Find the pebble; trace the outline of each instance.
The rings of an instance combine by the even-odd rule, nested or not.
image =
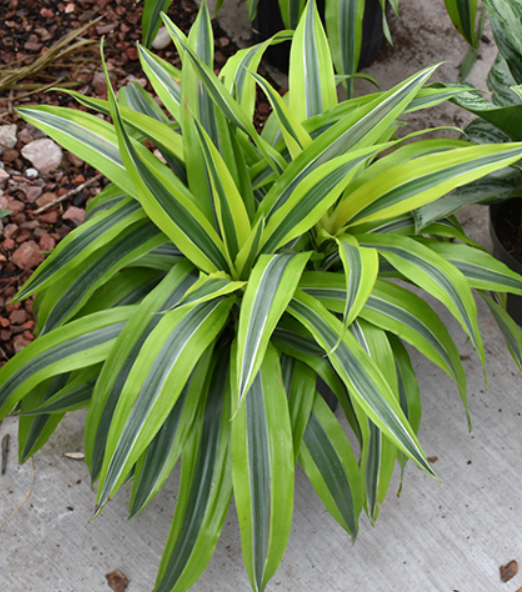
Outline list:
[[[40,208],[57,199],[57,194],[52,192],[47,192],[40,195],[41,196],[36,199],[36,205]]]
[[[37,169],[30,167],[25,172],[25,176],[29,179],[33,179],[37,178],[39,174]]]
[[[42,194],[42,188],[37,186],[28,186],[25,192],[27,201],[30,203],[34,203],[37,198]]]
[[[70,206],[63,215],[62,218],[64,220],[70,220],[74,225],[79,226],[83,222],[85,214],[84,210],[74,206]]]
[[[17,142],[17,135],[16,137],[17,130],[17,126],[13,124],[7,125],[0,126],[0,155],[7,149],[14,148]]]
[[[42,262],[45,258],[36,242],[32,240],[23,243],[12,255],[11,259],[16,266],[23,270],[29,270],[34,268]]]
[[[172,41],[167,29],[164,25],[158,31],[152,43],[152,47],[157,50],[165,49]]]
[[[9,179],[10,175],[4,169],[0,169],[0,185],[2,185]]]
[[[55,248],[56,242],[49,234],[45,233],[41,236],[39,243],[41,250],[46,252],[50,251]]]
[[[33,164],[34,167],[42,174],[47,174],[55,170],[60,164],[62,160],[62,150],[55,142],[49,139],[40,139],[29,143],[22,150],[22,155]]]

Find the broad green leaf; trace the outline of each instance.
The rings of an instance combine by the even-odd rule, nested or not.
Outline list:
[[[277,255],[261,255],[253,269],[245,291],[240,311],[238,327],[237,366],[237,390],[238,402],[241,402],[249,389],[261,365],[271,336],[276,326],[292,297],[300,279],[301,274],[309,258],[309,254],[305,253],[297,254],[289,252]]]
[[[232,450],[234,493],[241,534],[243,557],[253,590],[262,591],[277,569],[285,550],[291,526],[294,494],[294,459],[291,426],[286,393],[283,384],[278,354],[275,348],[269,346],[260,369],[252,383],[245,399],[232,420]]]
[[[143,222],[138,222],[130,226],[115,239],[106,245],[99,251],[95,251],[81,264],[67,274],[58,282],[53,283],[45,293],[39,309],[37,326],[40,333],[43,334],[64,323],[80,310],[94,292],[129,263],[167,241],[166,237],[148,220]]]
[[[297,462],[302,441],[312,410],[316,393],[317,373],[304,363],[283,354],[281,360],[281,365],[283,381],[288,398],[288,406],[289,410],[293,443],[294,462]]]
[[[489,307],[496,322],[502,333],[513,359],[522,371],[522,335],[519,327],[506,310],[484,292],[481,291],[480,294]]]
[[[88,163],[107,177],[130,196],[136,197],[134,185],[121,158],[116,133],[113,126],[107,122],[93,115],[78,110],[58,107],[43,106],[17,108],[17,112],[26,120],[44,131],[62,146]]]
[[[181,72],[175,69],[167,62],[156,56],[142,46],[138,44],[138,48],[141,67],[147,76],[153,87],[155,92],[161,100],[176,122],[181,122],[181,90],[180,86],[181,76]]]
[[[191,432],[198,408],[203,400],[202,396],[210,369],[210,363],[214,354],[211,346],[200,359],[183,391],[163,425],[136,465],[129,508],[129,519],[141,512],[161,488],[173,469]]]
[[[100,212],[95,218],[83,224],[68,235],[59,243],[52,253],[39,267],[18,293],[15,301],[23,299],[39,291],[60,280],[69,273],[71,265],[75,267],[79,265],[84,261],[95,251],[101,248],[118,236],[123,233],[124,229],[143,219],[145,214],[138,203],[130,198],[126,198],[108,210]]]
[[[129,306],[94,314],[72,322],[49,333],[35,340],[4,365],[0,370],[0,420],[13,410],[17,403],[42,382],[54,376],[93,365],[105,360],[128,319],[137,308]]]
[[[211,558],[218,541],[230,503],[232,492],[232,473],[230,447],[231,417],[231,403],[228,391],[228,351],[216,358],[213,372],[208,375],[205,395],[202,399],[201,410],[184,449],[179,493],[173,520],[160,565],[154,592],[179,592],[187,590],[194,584],[206,567]]]
[[[329,359],[348,389],[351,395],[364,410],[370,419],[405,453],[430,475],[435,475],[420,446],[415,434],[408,423],[400,406],[378,366],[366,353],[352,335],[348,332],[333,353],[329,354]],[[339,333],[342,329],[341,322],[316,300],[298,289],[289,306],[289,312],[307,328],[325,351],[331,351],[336,344]]]
[[[287,106],[281,97],[269,83],[263,78],[257,74],[251,73],[254,78],[266,95],[277,117],[284,139],[293,160],[302,150],[312,142],[311,138],[295,116]]]
[[[100,364],[84,369],[72,373],[67,383],[63,388],[53,389],[49,397],[42,401],[36,406],[29,404],[24,398],[24,409],[18,415],[30,415],[61,414],[83,408],[88,406],[96,380],[101,368]]]
[[[116,406],[108,435],[105,456],[100,475],[100,487],[98,495],[98,513],[123,482],[129,472],[166,420],[199,358],[217,336],[227,321],[229,311],[233,303],[233,297],[196,304],[191,310],[177,309],[164,315],[145,341],[124,385]]]
[[[177,303],[197,280],[197,277],[188,261],[174,266],[162,281],[142,302],[117,341],[101,372],[95,388],[86,421],[85,442],[84,446],[86,462],[90,469],[93,482],[98,477],[102,464],[106,446],[107,437],[115,408],[130,372],[146,340],[163,317],[163,312]]]
[[[230,259],[234,260],[247,239],[251,229],[250,220],[241,195],[222,157],[201,125],[195,121],[200,143],[200,150],[204,156],[206,178],[210,179],[214,208],[218,221],[222,236],[228,249]]]
[[[487,252],[466,245],[429,240],[425,242],[430,249],[446,259],[456,266],[466,278],[470,286],[476,289],[501,292],[508,292],[522,295],[522,277]]]
[[[133,141],[126,132],[112,89],[108,93],[123,160],[135,185],[140,202],[151,219],[175,244],[183,253],[201,269],[210,272],[228,268],[222,252],[223,247],[222,242],[208,221],[194,203],[187,188],[173,176],[169,178],[162,169],[169,170],[155,159],[139,144]]]
[[[475,25],[477,13],[477,0],[444,0],[449,15],[453,23],[459,32],[471,46],[475,44]]]
[[[433,201],[459,186],[475,180],[493,171],[513,163],[521,157],[521,145],[513,143],[494,146],[479,146],[457,149],[438,154],[422,156],[414,160],[395,167],[373,178],[344,199],[335,212],[334,227],[338,228],[349,222],[351,224],[395,217]]]
[[[299,459],[314,488],[330,513],[336,520],[351,536],[355,540],[358,529],[358,518],[362,508],[363,488],[360,470],[352,448],[342,428],[324,400],[319,396],[315,396],[313,408],[301,445]]]
[[[394,268],[410,281],[441,301],[459,322],[470,338],[481,360],[485,370],[485,353],[477,321],[477,315],[476,304],[465,276],[452,264],[446,259],[428,247],[408,237],[374,233],[358,237],[361,243],[367,246],[375,248]]]
[[[314,0],[310,0],[295,32],[290,51],[289,78],[290,97],[289,108],[294,117],[299,121],[303,121],[308,118],[326,111],[337,104],[336,84],[328,41]]]
[[[377,279],[373,290],[359,316],[381,328],[394,334],[409,343],[430,360],[444,370],[457,383],[461,397],[466,405],[466,378],[458,350],[449,333],[439,317],[424,300],[412,292],[394,283]],[[345,282],[343,275],[334,273],[306,272],[300,284],[300,288],[321,301],[327,308],[335,312],[342,313],[346,299]]]
[[[325,3],[325,19],[329,42],[331,46],[333,59],[337,72],[351,76],[356,74],[359,62],[362,40],[363,20],[365,5],[365,0],[334,0]],[[353,91],[353,79],[349,79],[346,85],[350,97]]]
[[[146,47],[150,47],[161,24],[161,11],[166,13],[172,2],[172,0],[144,0],[144,4],[141,23],[142,27],[142,42]]]

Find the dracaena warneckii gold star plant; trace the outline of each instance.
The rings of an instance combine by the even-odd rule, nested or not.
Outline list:
[[[65,238],[16,296],[17,301],[36,293],[37,338],[0,370],[0,413],[19,415],[20,458],[23,462],[43,445],[66,412],[88,406],[84,455],[97,489],[97,514],[122,485],[132,482],[130,517],[142,512],[177,464],[181,465],[179,490],[155,588],[156,592],[187,591],[205,569],[216,545],[233,496],[237,510],[244,560],[253,590],[263,590],[281,562],[291,527],[296,463],[300,463],[326,508],[353,539],[363,510],[373,522],[386,493],[395,464],[409,460],[434,475],[416,436],[420,420],[419,391],[406,343],[450,375],[466,406],[466,379],[458,350],[443,321],[418,291],[424,291],[445,305],[472,342],[481,361],[485,360],[473,291],[488,302],[518,363],[522,350],[519,331],[488,291],[522,293],[522,280],[467,237],[453,216],[423,224],[423,210],[456,188],[521,159],[522,143],[476,146],[460,140],[395,137],[401,116],[445,102],[461,89],[438,89],[425,86],[435,67],[421,71],[390,90],[340,102],[328,44],[314,3],[309,3],[293,38],[288,93],[283,97],[256,71],[265,48],[286,35],[235,53],[217,76],[213,70],[213,39],[208,11],[204,3],[187,38],[168,18],[164,18],[182,59],[181,71],[140,46],[141,64],[165,110],[137,84],[120,89],[118,99],[109,84],[108,101],[73,94],[81,104],[112,118],[112,123],[84,111],[46,106],[20,108],[18,113],[107,176],[112,183],[89,203],[86,222]],[[273,112],[261,134],[252,125],[257,87],[266,94]],[[336,417],[316,390],[319,376],[340,402]],[[353,435],[348,437],[338,420],[346,417]]]

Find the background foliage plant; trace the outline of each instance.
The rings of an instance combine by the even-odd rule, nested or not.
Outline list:
[[[0,417],[18,413],[21,462],[42,447],[66,412],[86,407],[85,456],[93,481],[98,483],[97,515],[122,485],[132,483],[129,516],[141,513],[181,459],[179,492],[155,587],[156,592],[188,590],[202,573],[214,551],[233,495],[237,510],[245,565],[253,590],[263,590],[281,562],[291,527],[296,462],[300,463],[326,508],[353,539],[363,510],[373,522],[387,491],[395,464],[411,459],[427,473],[434,475],[417,437],[421,413],[419,389],[406,344],[410,345],[452,377],[466,408],[466,378],[457,347],[446,326],[424,297],[427,293],[444,305],[471,340],[483,365],[486,361],[472,289],[488,303],[520,366],[522,342],[518,328],[485,291],[522,293],[522,279],[465,236],[455,218],[442,216],[423,225],[423,210],[456,188],[516,162],[522,155],[522,143],[475,145],[461,140],[396,138],[399,117],[444,102],[463,89],[426,87],[435,67],[423,70],[392,89],[338,103],[335,77],[326,36],[314,3],[308,3],[292,43],[289,92],[284,99],[256,71],[265,48],[285,35],[234,54],[217,77],[213,70],[213,40],[209,14],[204,3],[188,37],[164,17],[182,59],[182,71],[139,46],[140,60],[165,111],[138,85],[127,85],[116,97],[109,83],[107,101],[70,93],[84,106],[112,118],[113,124],[87,112],[48,106],[20,108],[19,114],[105,174],[112,183],[88,205],[86,222],[63,240],[17,295],[17,300],[36,294],[38,338],[0,369]],[[267,95],[274,112],[260,134],[252,124],[257,86]],[[354,438],[348,438],[339,420],[317,392],[318,377],[335,393]],[[148,151],[143,140],[152,141],[158,152]]]

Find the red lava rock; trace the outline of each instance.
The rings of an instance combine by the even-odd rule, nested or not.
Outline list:
[[[128,583],[128,578],[118,569],[113,572],[106,574],[106,578],[110,587],[116,592],[123,592],[126,590]]]
[[[53,19],[54,15],[54,14],[52,10],[46,8],[42,8],[40,11],[40,15],[45,18],[48,19]]]
[[[9,319],[12,324],[21,325],[26,322],[27,318],[27,313],[26,311],[22,309],[17,309],[19,310],[15,310],[9,315]]]
[[[136,59],[137,61],[139,56],[137,48],[133,47],[129,47],[128,49],[127,47],[126,53],[129,59],[135,61]]]
[[[4,151],[2,155],[2,159],[4,163],[10,163],[14,162],[18,157],[19,159],[19,152],[13,149],[9,149]]]
[[[70,164],[75,167],[79,167],[83,166],[84,163],[85,162],[75,155],[71,153],[67,153],[67,158]]]
[[[101,36],[106,35],[110,33],[114,30],[115,26],[114,22],[109,24],[96,26],[96,31],[97,35]]]
[[[10,326],[10,322],[8,318],[2,317],[0,317],[0,326],[5,328]]]
[[[37,186],[28,186],[25,192],[26,194],[26,198],[29,203],[34,203],[37,198],[42,194],[42,188]]]
[[[13,340],[13,345],[15,353],[18,353],[23,350],[26,346],[30,344],[31,340],[25,339],[23,335],[17,335]]]
[[[43,214],[39,217],[39,221],[45,222],[51,224],[56,224],[58,220],[58,213],[56,212],[47,212]]]
[[[3,236],[6,238],[14,238],[18,232],[19,228],[16,224],[9,224],[4,228],[3,232]]]
[[[79,185],[80,185],[85,182],[85,177],[81,174],[79,174],[71,180],[71,183],[76,186]]]
[[[52,192],[46,192],[36,199],[36,204],[39,208],[44,206],[56,200],[57,198],[57,194]]]
[[[32,233],[30,230],[26,229],[22,231],[21,231],[19,235],[17,236],[16,241],[19,245],[26,241],[31,237]]]
[[[81,209],[74,206],[70,206],[67,210],[62,217],[63,220],[70,220],[74,225],[78,226],[84,221],[85,211]]]
[[[17,200],[9,200],[7,204],[7,209],[12,211],[15,212],[22,212],[25,208],[25,204]]]
[[[34,335],[29,331],[24,331],[22,335],[25,340],[29,341],[33,341],[34,339]]]
[[[10,340],[12,336],[12,332],[7,330],[4,330],[0,331],[0,340],[6,342]]]
[[[28,321],[27,321],[22,325],[24,329],[31,331],[32,331],[35,325],[35,324],[34,320],[30,320]]]
[[[500,567],[500,574],[502,582],[507,582],[513,578],[518,572],[518,564],[516,560],[512,560],[506,564]]]
[[[55,240],[48,234],[46,233],[41,236],[39,243],[40,247],[42,251],[50,251],[55,248],[56,243]]]
[[[40,264],[44,260],[44,256],[36,242],[31,240],[22,244],[12,255],[12,260],[21,270],[28,270],[33,268]]]
[[[5,239],[2,243],[2,245],[5,250],[10,251],[14,249],[15,245],[15,243],[13,239]]]
[[[18,140],[22,142],[23,144],[27,144],[34,140],[34,138],[26,127],[24,127],[18,134]]]
[[[6,305],[6,307],[5,307],[8,314],[9,314],[12,312],[21,308],[21,302],[17,302],[15,303]]]

